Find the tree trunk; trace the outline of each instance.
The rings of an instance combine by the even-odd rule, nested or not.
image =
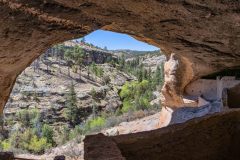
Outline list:
[[[68,65],[68,75],[70,78],[70,67]]]

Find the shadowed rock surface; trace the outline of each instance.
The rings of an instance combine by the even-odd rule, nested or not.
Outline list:
[[[105,160],[107,159],[112,160],[110,159],[117,160],[124,160],[126,159],[122,156],[121,152],[114,141],[110,138],[107,137],[102,134],[97,134],[99,135],[90,136],[85,139],[86,142],[84,148],[87,153],[87,154],[84,158],[84,159],[91,160]],[[96,141],[102,142],[100,143],[96,143]],[[98,148],[97,150],[95,149]]]
[[[240,109],[216,114],[212,116],[207,116],[189,121],[183,124],[178,124],[156,130],[132,134],[109,137],[102,137],[101,135],[89,136],[85,139],[86,150],[85,155],[85,160],[90,160],[94,158],[94,155],[103,155],[99,149],[100,148],[104,148],[107,141],[113,143],[106,148],[112,148],[117,145],[122,154],[117,156],[119,159],[124,157],[128,160],[204,160],[236,160],[240,159],[239,147],[240,141],[240,126],[239,128],[240,120]],[[104,157],[99,158],[99,160],[104,159],[108,159],[113,155],[105,152]],[[92,148],[90,149],[89,144]]]
[[[11,91],[16,78],[31,62],[52,45],[67,40],[81,37],[97,29],[104,29],[128,34],[138,39],[149,43],[161,48],[168,55],[173,52],[178,55],[184,70],[176,71],[178,84],[177,88],[174,83],[165,85],[171,89],[166,92],[177,94],[181,94],[183,89],[191,80],[226,68],[239,66],[240,62],[240,18],[239,13],[240,5],[239,1],[207,1],[189,0],[185,1],[179,0],[152,0],[148,1],[144,0],[137,1],[131,0],[118,1],[112,0],[38,0],[34,1],[20,0],[0,0],[0,18],[4,21],[0,25],[0,110],[2,111]]]
[[[14,154],[11,152],[0,152],[0,159],[3,160],[14,160]]]

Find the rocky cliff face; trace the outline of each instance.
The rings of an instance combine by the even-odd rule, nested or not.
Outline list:
[[[174,87],[174,84],[170,88],[175,95],[181,93],[184,86],[194,79],[226,68],[239,66],[240,44],[240,40],[239,36],[240,30],[240,22],[239,13],[240,3],[237,1],[203,1],[191,0],[183,1],[175,0],[165,1],[149,0],[151,1],[142,0],[137,2],[132,0],[128,1],[100,0],[96,1],[92,0],[47,0],[43,1],[7,0],[0,0],[0,18],[5,21],[0,26],[0,104],[1,112],[6,103],[17,76],[35,59],[48,48],[52,45],[67,40],[80,37],[100,28],[118,32],[126,33],[138,39],[149,43],[159,47],[168,55],[173,52],[181,58],[179,59],[185,59],[188,63],[182,65],[187,65],[191,72],[186,81],[177,77],[186,77],[182,72],[178,72],[176,77],[179,84],[180,88]],[[171,86],[171,84],[166,85]]]
[[[87,52],[87,55],[84,60],[83,63],[86,64],[91,64],[93,62],[98,64],[102,64],[107,62],[111,60],[116,61],[117,61],[119,54],[119,52],[116,53],[116,56],[113,52],[106,50],[100,48],[84,42],[72,41],[67,41],[62,44],[66,47],[70,47],[81,46],[81,47],[86,54]]]
[[[68,69],[67,62],[58,58],[49,56],[42,56],[30,66],[18,77],[8,102],[4,111],[6,118],[11,117],[15,117],[16,113],[22,109],[30,109],[37,108],[41,113],[45,122],[53,126],[57,127],[65,125],[68,123],[64,115],[64,111],[66,108],[66,95],[69,91],[69,86],[73,83],[76,92],[77,104],[79,106],[81,121],[85,121],[93,112],[93,107],[95,107],[96,112],[103,110],[107,112],[115,112],[122,104],[118,92],[121,86],[127,81],[133,80],[136,77],[125,74],[108,64],[99,64],[98,66],[102,68],[105,75],[109,75],[110,81],[108,85],[104,85],[101,78],[98,77],[92,73],[88,74],[87,68],[83,68],[81,72],[81,79],[79,79],[79,73],[75,73],[71,68],[68,76]],[[93,88],[96,91],[96,95],[100,95],[99,100],[94,100],[92,93]]]

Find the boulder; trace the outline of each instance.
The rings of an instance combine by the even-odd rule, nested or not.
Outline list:
[[[64,155],[60,155],[58,156],[57,156],[53,159],[56,160],[65,160],[65,156]]]
[[[0,160],[14,160],[14,156],[13,152],[0,152]]]

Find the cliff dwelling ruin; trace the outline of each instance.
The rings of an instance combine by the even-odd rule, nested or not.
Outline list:
[[[161,126],[165,126],[172,123],[173,125],[153,131],[110,137],[99,135],[87,137],[85,141],[85,160],[126,159],[136,159],[195,160],[202,159],[215,160],[220,159],[225,160],[229,159],[236,160],[240,158],[238,150],[240,142],[240,110],[235,108],[240,108],[239,91],[239,81],[237,76],[233,75],[207,77],[213,74],[226,70],[230,71],[240,66],[240,2],[235,0],[223,1],[173,0],[142,0],[138,1],[130,0],[119,1],[113,0],[36,0],[32,1],[22,0],[0,0],[0,17],[2,21],[0,25],[0,113],[2,113],[14,84],[17,76],[38,57],[52,45],[72,39],[78,38],[98,29],[113,31],[127,34],[141,41],[157,46],[163,50],[168,60],[165,64],[165,81],[162,91],[162,102],[165,107],[162,114],[170,114],[172,118],[166,121],[163,118]],[[195,117],[201,117],[188,121],[187,120]],[[210,113],[216,113],[207,116],[202,116]],[[182,124],[173,124],[186,122]]]

